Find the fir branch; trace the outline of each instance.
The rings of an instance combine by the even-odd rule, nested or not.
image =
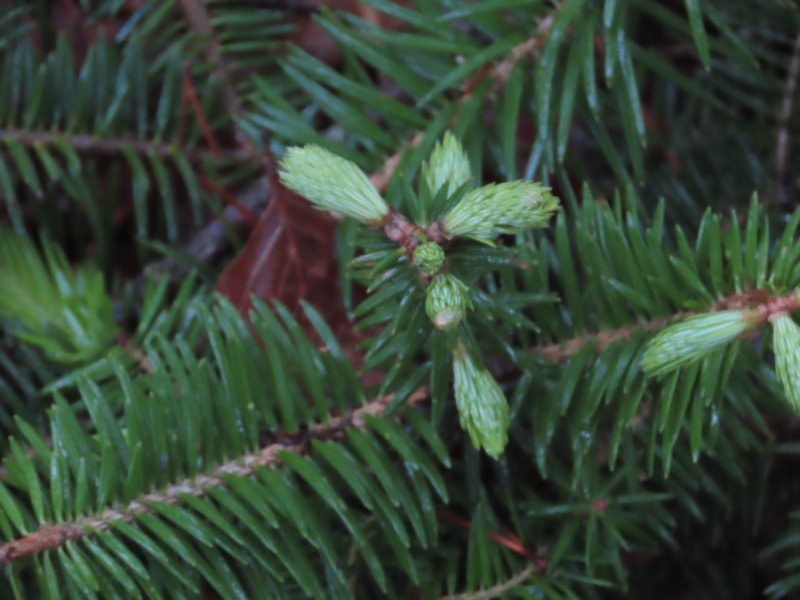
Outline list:
[[[475,90],[485,79],[493,81],[487,98],[491,98],[501,90],[516,65],[527,56],[534,54],[543,46],[558,14],[568,2],[564,0],[556,6],[548,16],[541,20],[533,36],[512,48],[508,55],[489,70],[479,71],[477,75],[467,82],[464,90],[456,101],[457,107],[450,122],[451,126],[458,121],[460,110],[472,97]],[[379,191],[384,191],[405,152],[417,146],[424,138],[424,132],[417,132],[391,156],[385,160],[382,166],[369,177],[372,182]]]
[[[616,341],[628,341],[635,335],[640,332],[657,330],[676,320],[696,313],[685,312],[677,314],[669,318],[661,318],[631,326],[596,332],[584,336],[580,336],[558,343],[536,346],[531,349],[532,353],[555,362],[566,362],[572,356],[577,353],[585,346],[591,343],[595,345],[595,353],[599,353]]]
[[[758,312],[760,323],[766,322],[771,315],[782,312],[789,312],[800,308],[796,293],[791,293],[779,296],[771,296],[766,290],[756,289],[726,297],[714,304],[704,311],[688,311],[676,313],[668,317],[661,317],[626,327],[622,327],[612,330],[601,331],[569,339],[558,343],[536,346],[531,349],[532,353],[555,362],[565,362],[589,343],[595,344],[595,352],[599,353],[616,341],[627,342],[638,333],[656,331],[678,320],[701,313],[752,308]]]
[[[52,131],[27,131],[12,129],[0,129],[0,140],[10,140],[16,142],[25,147],[31,148],[37,145],[52,147],[58,142],[62,141],[81,154],[107,156],[122,156],[123,148],[128,147],[138,154],[154,154],[163,158],[168,158],[175,152],[180,152],[194,163],[199,163],[209,160],[218,160],[210,150],[185,148],[176,144],[131,138],[115,137],[100,137],[89,134],[81,134]],[[240,160],[245,160],[249,157],[243,152],[235,149],[227,149],[223,151],[224,157]]]
[[[515,66],[526,57],[534,54],[540,50],[544,44],[557,16],[568,2],[564,0],[555,7],[551,13],[538,24],[535,35],[515,46],[507,56],[493,68],[489,76],[492,81],[491,95],[497,94],[511,75]],[[472,89],[476,88],[477,82],[470,87]]]
[[[42,525],[36,532],[0,545],[0,564],[8,564],[45,551],[54,549],[97,532],[110,529],[118,522],[132,522],[140,515],[153,512],[153,504],[181,504],[185,496],[202,497],[212,489],[226,486],[225,476],[249,477],[259,468],[274,467],[282,464],[281,452],[309,454],[312,440],[342,440],[349,428],[363,429],[367,427],[366,416],[380,416],[393,400],[394,394],[375,398],[367,404],[349,414],[331,418],[327,424],[317,426],[307,432],[294,436],[284,436],[280,442],[269,444],[258,451],[217,466],[210,473],[181,481],[158,492],[148,494],[124,507],[106,509],[97,516],[86,517],[77,521]],[[427,386],[421,386],[409,396],[406,402],[410,407],[419,404],[428,398]]]
[[[251,159],[258,162],[262,160],[261,154],[253,143],[241,130],[237,124],[244,114],[233,83],[233,78],[228,67],[219,42],[212,26],[210,17],[202,0],[180,0],[180,4],[190,29],[202,39],[206,60],[219,80],[222,82],[224,106],[234,125],[236,142],[244,153]]]

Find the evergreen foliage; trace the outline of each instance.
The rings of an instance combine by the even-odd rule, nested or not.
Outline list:
[[[0,598],[643,598],[792,598],[800,595],[797,415],[800,289],[800,150],[797,146],[800,12],[790,0],[480,0],[363,0],[353,12],[294,2],[21,0],[0,17],[0,489]],[[243,242],[235,227],[220,225],[228,191],[243,197],[275,153],[283,171],[270,171],[270,202],[285,209],[281,180],[321,209],[341,214],[336,243],[342,301],[360,342],[346,345],[324,307],[254,300],[247,314],[212,288],[222,265],[188,251],[209,223],[225,230],[229,259]],[[334,45],[312,49],[300,34],[313,23]],[[189,276],[154,275],[159,259],[179,264]],[[58,5],[81,19],[65,28]]]

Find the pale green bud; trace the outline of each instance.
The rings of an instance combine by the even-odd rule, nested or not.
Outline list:
[[[431,284],[427,287],[426,310],[429,317],[436,327],[443,330],[450,329],[458,324],[463,318],[466,309],[472,306],[469,296],[469,290],[466,284],[453,275],[447,274],[441,274],[436,276]]]
[[[701,359],[717,347],[733,340],[759,323],[759,318],[756,312],[729,310],[692,316],[661,331],[650,341],[641,361],[642,368],[651,375],[663,374]]]
[[[433,275],[439,271],[444,263],[445,257],[444,251],[439,244],[432,242],[427,242],[417,247],[413,253],[413,262],[420,270],[429,275]]]
[[[310,201],[316,208],[341,214],[371,225],[379,224],[385,220],[389,213],[389,208],[367,176],[357,165],[318,146],[309,145],[301,147],[290,147],[281,162],[280,179],[284,185]]]
[[[460,142],[450,131],[446,132],[442,141],[437,143],[431,154],[429,163],[423,165],[423,175],[431,191],[435,195],[441,187],[448,185],[447,194],[451,195],[472,177],[468,158]]]
[[[773,343],[776,373],[783,386],[788,401],[796,412],[800,412],[800,328],[786,312],[773,315],[770,319],[774,329]]]
[[[516,181],[498,184],[490,184],[468,192],[444,219],[444,227],[451,235],[472,237],[482,241],[489,241],[501,234],[516,233],[532,228],[545,226],[548,219],[558,207],[558,200],[550,192],[550,188],[537,183],[526,181]]]
[[[477,366],[463,348],[459,347],[454,354],[454,387],[456,403],[462,427],[468,432],[474,447],[483,448],[492,458],[498,458],[507,444],[507,432],[509,425],[509,411],[505,396],[498,383],[488,371]]]

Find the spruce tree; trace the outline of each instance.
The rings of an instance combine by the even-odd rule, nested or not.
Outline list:
[[[800,409],[800,210],[797,90],[800,73],[800,14],[791,0],[431,0],[336,2],[185,0],[0,0],[0,530],[0,598],[328,598],[735,599],[800,597],[797,413]]]

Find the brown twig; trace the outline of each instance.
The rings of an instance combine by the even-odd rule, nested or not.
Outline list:
[[[241,115],[241,108],[237,97],[232,85],[231,79],[221,48],[214,31],[206,8],[202,0],[178,0],[190,30],[203,40],[203,48],[206,61],[223,84],[224,101],[227,112],[234,117]]]
[[[148,374],[152,374],[154,370],[152,363],[144,352],[134,344],[130,338],[122,331],[115,332],[114,338],[116,342],[122,349],[125,352],[134,359],[142,372]]]
[[[794,41],[791,58],[787,73],[787,77],[778,120],[778,131],[775,154],[775,197],[781,199],[787,169],[789,150],[789,123],[791,118],[798,78],[800,74],[800,31]]]
[[[49,550],[57,548],[72,540],[76,540],[113,527],[115,523],[134,521],[140,515],[153,512],[153,504],[181,504],[186,496],[202,497],[206,495],[210,490],[227,486],[225,476],[249,477],[258,469],[282,464],[281,452],[305,454],[311,451],[311,441],[318,439],[342,439],[349,428],[363,429],[367,426],[366,417],[381,415],[394,397],[390,395],[379,397],[348,415],[331,418],[327,424],[317,426],[305,434],[285,438],[279,443],[269,444],[255,453],[246,455],[218,466],[208,473],[184,480],[157,492],[147,494],[123,507],[109,508],[97,515],[71,522],[41,525],[38,530],[25,536],[0,545],[0,564],[7,564]],[[428,389],[424,386],[415,391],[406,402],[412,406],[423,402],[428,396]]]
[[[247,206],[242,203],[232,194],[214,182],[204,175],[199,174],[198,179],[201,185],[205,188],[219,195],[227,204],[235,209],[239,214],[242,221],[246,223],[252,228],[256,226],[258,220],[255,214]]]
[[[233,84],[233,78],[230,73],[219,41],[216,36],[206,7],[202,0],[178,0],[190,30],[203,40],[203,48],[206,61],[222,84],[223,90],[223,102],[226,110],[235,124],[243,114],[243,111]],[[236,127],[235,134],[237,144],[248,157],[256,160],[260,160],[260,153],[251,140],[240,130]]]
[[[658,330],[675,321],[697,314],[699,312],[680,312],[668,317],[664,317],[612,330],[601,331],[570,339],[559,343],[536,346],[530,350],[535,354],[556,362],[564,362],[588,344],[595,343],[595,353],[600,353],[613,342],[629,340],[638,333]],[[774,298],[765,290],[750,290],[743,293],[729,296],[710,306],[705,312],[716,312],[724,310],[739,310],[752,309],[758,312],[760,324],[764,322],[772,315],[779,312],[791,312],[800,306],[795,292]]]
[[[385,161],[379,170],[371,175],[370,179],[374,186],[381,192],[385,191],[386,187],[391,179],[404,153],[408,150],[412,149],[418,145],[424,137],[423,133],[417,132],[412,138]]]
[[[490,588],[489,589],[453,595],[448,595],[441,598],[441,600],[489,600],[501,597],[511,589],[520,585],[539,572],[538,566],[531,565],[513,576],[508,580]]]
[[[490,93],[492,95],[496,94],[511,75],[515,66],[525,57],[533,54],[539,50],[543,45],[553,25],[555,18],[567,2],[563,0],[557,7],[552,10],[550,14],[539,22],[534,36],[522,42],[514,47],[504,59],[493,68],[489,76],[493,81]]]
[[[203,110],[192,81],[188,64],[185,64],[183,71],[183,83],[182,87],[183,91],[181,109],[181,122],[178,139],[182,142],[183,138],[183,129],[187,102],[191,107],[193,112],[198,122],[205,139],[214,156],[218,159],[221,155],[221,151]]]
[[[514,552],[524,557],[533,563],[541,570],[545,569],[547,565],[547,558],[525,546],[518,536],[512,532],[499,533],[487,530],[485,533],[486,537],[504,546]],[[472,528],[472,523],[466,520],[449,513],[436,513],[439,520],[446,521],[468,530]]]

